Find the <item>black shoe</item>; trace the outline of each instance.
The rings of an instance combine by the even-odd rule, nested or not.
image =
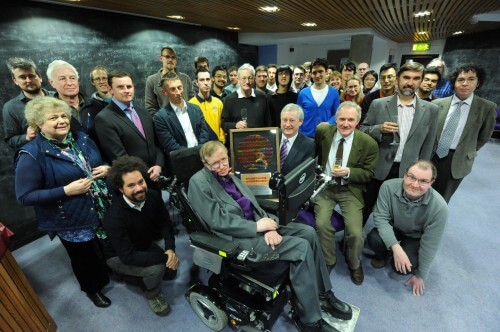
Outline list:
[[[99,291],[95,293],[87,293],[87,295],[92,302],[93,302],[95,306],[102,308],[105,308],[110,306],[111,304],[111,300],[104,295]]]
[[[304,323],[299,320],[297,321],[296,322],[297,327],[300,332],[341,332],[332,326],[322,319],[314,323]]]
[[[350,320],[352,317],[352,308],[346,303],[336,298],[332,291],[329,291],[323,295],[320,295],[320,301],[321,309],[332,316],[339,319],[346,320]]]

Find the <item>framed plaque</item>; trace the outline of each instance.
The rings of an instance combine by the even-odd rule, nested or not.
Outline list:
[[[269,179],[273,173],[280,170],[280,163],[279,158],[280,152],[279,131],[277,127],[268,127],[264,128],[257,128],[235,129],[230,129],[230,141],[231,167],[235,174],[251,189],[255,196],[263,198],[277,198],[277,193],[272,191],[269,187]]]

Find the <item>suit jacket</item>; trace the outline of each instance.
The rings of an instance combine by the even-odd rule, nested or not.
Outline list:
[[[167,106],[158,111],[153,118],[156,133],[160,146],[167,155],[172,151],[187,148],[187,140],[181,124],[172,106],[168,102]],[[188,102],[186,102],[188,115],[195,135],[199,145],[201,145],[209,140],[209,133],[206,121],[199,106]]]
[[[307,159],[315,157],[315,145],[313,140],[299,132],[293,144],[290,149],[287,157],[284,164],[283,169],[281,169],[281,172],[284,176],[290,172]],[[282,136],[280,133],[280,145]]]
[[[232,241],[235,238],[253,238],[257,236],[257,232],[256,223],[245,219],[242,209],[238,204],[224,189],[217,180],[205,166],[193,176],[189,180],[188,198],[193,208],[208,225],[211,230],[216,234],[221,237]],[[268,214],[260,207],[250,189],[246,186],[235,176],[231,176],[236,186],[241,193],[251,201],[253,208],[255,222],[264,217],[272,217],[277,221],[276,217]]]
[[[351,149],[348,159],[347,166],[350,172],[347,181],[348,188],[352,193],[360,202],[364,202],[362,193],[365,189],[365,185],[373,178],[375,166],[378,158],[379,149],[376,141],[368,135],[356,129],[354,133]],[[321,166],[326,167],[332,143],[337,129],[336,125],[323,124],[317,127],[315,136],[316,152],[318,157],[318,161]]]
[[[451,171],[453,178],[458,179],[463,178],[471,172],[472,166],[478,151],[489,139],[493,132],[496,121],[496,112],[497,104],[474,95],[466,123],[453,157]],[[434,100],[433,103],[439,107],[438,112],[437,136],[435,148],[436,148],[443,130],[445,120],[451,105],[452,96]]]
[[[390,144],[393,140],[393,133],[382,134],[380,130],[381,125],[385,122],[394,122],[393,118],[397,115],[397,101],[398,95],[396,95],[373,100],[365,119],[361,126],[361,131],[365,132],[375,139],[379,144],[379,157],[376,165],[374,178],[380,180],[385,180],[393,164],[396,153],[399,146]],[[414,117],[403,152],[399,170],[399,177],[402,177],[407,167],[414,161],[420,159],[430,160],[432,153],[436,135],[438,110],[434,104],[416,98],[415,111]]]
[[[144,161],[149,168],[155,165],[163,167],[164,164],[163,155],[156,143],[156,138],[152,119],[145,109],[135,105],[134,106],[143,126],[146,137],[145,139],[134,124],[120,108],[113,101],[99,112],[95,118],[95,129],[106,161],[110,163],[114,160],[122,156],[129,155],[138,157]]]

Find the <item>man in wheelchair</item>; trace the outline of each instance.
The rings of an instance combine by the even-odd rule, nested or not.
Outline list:
[[[238,243],[240,248],[255,254],[277,253],[281,261],[290,266],[288,274],[292,290],[296,299],[299,318],[296,322],[300,331],[338,331],[322,319],[322,310],[338,319],[348,320],[352,318],[352,310],[349,305],[336,298],[333,292],[328,272],[315,231],[312,227],[292,222],[285,226],[280,226],[273,215],[269,215],[260,207],[251,191],[236,177],[230,173],[227,149],[223,144],[217,141],[209,141],[202,146],[200,154],[204,167],[189,180],[188,199],[196,213],[208,224],[211,231],[220,237]],[[271,265],[267,265],[262,267],[268,269]]]

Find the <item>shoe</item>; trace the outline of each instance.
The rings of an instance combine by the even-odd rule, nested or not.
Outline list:
[[[346,320],[350,320],[352,317],[352,310],[350,306],[346,303],[336,298],[332,291],[328,291],[328,292],[324,294],[319,296],[321,309],[332,316],[339,319]]]
[[[341,332],[332,326],[322,319],[314,323],[304,323],[299,320],[296,323],[297,327],[300,332]]]
[[[363,269],[361,263],[360,264],[359,268],[355,269],[348,269],[350,270],[350,274],[351,280],[353,283],[357,285],[361,285],[363,283],[364,279],[364,274]]]
[[[162,294],[160,293],[159,295],[151,299],[147,299],[150,307],[155,314],[159,316],[166,316],[170,312],[171,308],[170,306]]]
[[[377,257],[373,257],[370,262],[372,267],[378,269],[384,268],[387,264],[388,260],[388,257],[382,257],[384,258]]]
[[[111,300],[104,295],[99,291],[95,293],[87,293],[87,295],[94,305],[101,308],[105,308],[110,306],[111,304]]]

